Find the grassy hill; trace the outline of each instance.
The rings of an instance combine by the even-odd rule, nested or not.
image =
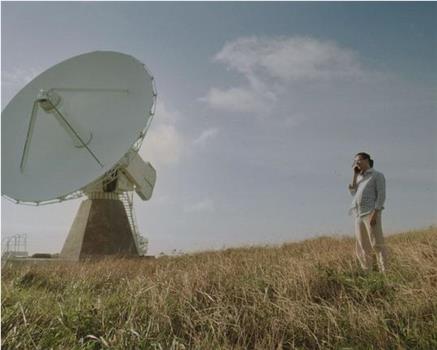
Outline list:
[[[386,277],[377,273],[363,274],[354,257],[354,240],[350,238],[333,238],[325,237],[274,247],[254,247],[171,257],[161,257],[155,260],[109,260],[76,264],[56,264],[33,266],[7,266],[2,272],[2,349],[250,349],[437,349],[437,228],[399,234],[387,238],[390,255],[390,266]]]

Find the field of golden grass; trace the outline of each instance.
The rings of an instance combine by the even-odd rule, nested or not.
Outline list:
[[[109,260],[76,264],[8,265],[2,270],[2,341],[2,349],[274,349],[437,349],[437,227],[394,235],[387,239],[390,255],[390,265],[386,276],[376,273],[363,274],[355,260],[353,239],[325,237],[273,247],[252,247],[160,258],[153,260]]]

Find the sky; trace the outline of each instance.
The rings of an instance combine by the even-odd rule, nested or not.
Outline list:
[[[35,76],[57,63],[76,55],[99,50],[119,51],[133,56],[145,63],[155,77],[158,94],[156,114],[140,151],[142,157],[153,164],[157,171],[157,181],[152,198],[145,202],[135,196],[134,205],[140,231],[149,241],[149,254],[170,254],[241,246],[278,244],[326,235],[353,235],[353,218],[347,214],[352,198],[346,188],[352,177],[351,165],[355,154],[362,151],[369,152],[375,162],[375,169],[386,175],[387,197],[383,214],[384,231],[390,234],[437,224],[437,37],[436,32],[437,4],[432,2],[334,2],[25,2],[1,2],[1,99],[2,110],[18,91]],[[59,253],[82,199],[38,207],[17,205],[1,197],[1,237],[27,232],[29,252]]]

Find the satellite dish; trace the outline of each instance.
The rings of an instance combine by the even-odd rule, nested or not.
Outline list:
[[[152,117],[156,94],[152,77],[141,62],[130,56],[114,52],[94,52],[74,57],[56,65],[39,75],[22,89],[8,104],[2,114],[2,186],[3,194],[19,202],[42,203],[46,201],[61,201],[116,167],[129,150],[136,147],[142,140]]]
[[[116,52],[93,52],[74,57],[55,65],[38,76],[25,86],[7,105],[2,114],[2,195],[18,203],[35,205],[57,202],[87,195],[90,201],[130,198],[126,193],[136,191],[143,200],[150,199],[156,179],[156,173],[150,163],[143,161],[137,153],[152,119],[156,103],[156,92],[153,78],[144,65],[132,56]],[[132,208],[132,200],[124,206]],[[133,213],[126,212],[127,219]],[[136,226],[131,223],[131,231]]]

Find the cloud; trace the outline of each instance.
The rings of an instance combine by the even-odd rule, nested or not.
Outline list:
[[[323,41],[308,37],[296,37],[266,38],[250,37],[248,38],[240,38],[225,44],[223,48],[215,55],[214,60],[226,64],[229,69],[233,69],[247,76],[264,73],[273,78],[285,81],[300,80],[355,78],[361,77],[364,73],[357,56],[352,50],[340,47],[335,42]]]
[[[158,98],[157,102],[157,106],[155,114],[155,118],[160,122],[169,124],[174,124],[178,122],[182,117],[181,113],[177,110],[169,107],[162,99]]]
[[[231,88],[227,90],[224,90],[212,87],[205,97],[201,98],[200,100],[207,103],[210,106],[214,108],[235,112],[241,112],[245,113],[254,112],[259,112],[265,108],[262,102],[263,98],[264,97],[251,88],[240,87],[238,88]]]
[[[181,119],[181,115],[178,111],[168,108],[164,102],[158,101],[157,108],[154,119],[141,148],[139,152],[142,158],[150,162],[155,165],[170,165],[177,164],[182,157],[186,143],[183,136],[177,127],[177,121]]]
[[[215,211],[215,206],[213,200],[209,199],[205,199],[203,200],[198,202],[194,204],[185,206],[184,208],[184,212],[188,213],[207,212],[211,212]]]
[[[268,114],[281,100],[285,100],[291,86],[296,86],[302,82],[337,81],[364,78],[367,74],[361,64],[356,53],[349,49],[341,47],[334,42],[296,36],[297,37],[277,37],[273,38],[243,37],[226,43],[223,47],[214,57],[214,61],[225,64],[227,69],[239,72],[245,80],[245,84],[233,87],[223,88],[212,87],[205,96],[200,99],[212,108],[229,112],[252,113],[259,115]]]
[[[219,129],[217,128],[211,128],[203,131],[198,138],[197,138],[193,141],[193,145],[203,145],[208,141],[216,137],[219,131]]]
[[[30,67],[25,69],[21,68],[14,68],[7,70],[2,71],[1,76],[1,83],[2,87],[1,91],[2,101],[2,107],[6,106],[10,101],[20,90],[40,73],[42,72],[42,69],[37,68],[33,67]]]
[[[247,74],[246,77],[248,81],[247,86],[239,87],[234,87],[227,89],[211,88],[205,97],[200,98],[200,101],[205,102],[210,106],[214,108],[232,112],[243,113],[263,114],[267,113],[271,105],[277,101],[277,96],[275,92],[259,78],[254,74]]]
[[[2,85],[7,86],[17,86],[22,87],[28,83],[33,79],[40,73],[42,72],[42,69],[32,67],[24,69],[22,68],[15,68],[11,70],[7,71],[2,71]]]

